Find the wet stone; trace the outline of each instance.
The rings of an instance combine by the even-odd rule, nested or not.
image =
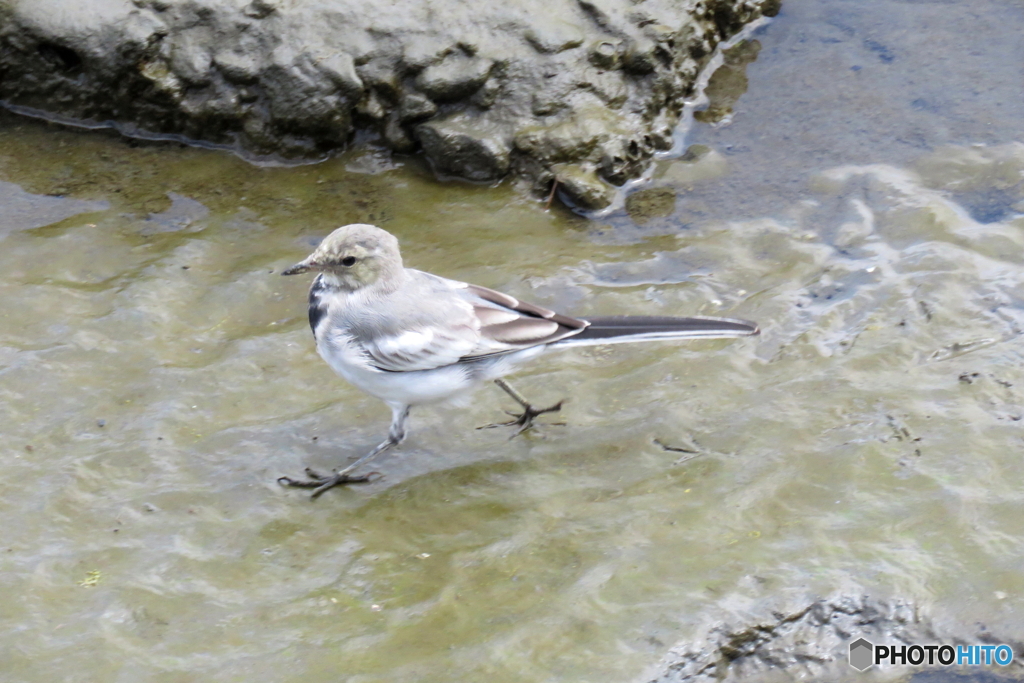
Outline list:
[[[416,127],[418,136],[428,157],[434,160],[435,168],[443,174],[456,176],[476,181],[491,181],[500,179],[508,172],[510,160],[510,146],[498,135],[481,135],[481,129],[470,120],[462,116],[440,121],[431,121]]]
[[[361,129],[372,128],[392,150],[408,152],[421,147],[436,170],[472,180],[496,179],[512,171],[542,187],[558,162],[594,167],[603,179],[619,184],[640,174],[654,153],[650,146],[625,164],[601,164],[604,148],[578,138],[641,140],[677,123],[679,112],[671,106],[689,93],[698,74],[693,54],[706,54],[749,22],[778,10],[778,0],[719,0],[709,3],[666,4],[639,10],[632,0],[524,0],[525,5],[444,3],[427,8],[418,0],[396,0],[385,14],[371,4],[342,0],[294,3],[277,0],[144,0],[105,3],[102,10],[64,0],[35,0],[30,3],[0,4],[0,101],[67,118],[103,121],[144,134],[170,134],[231,147],[256,158],[318,159],[344,148]],[[502,141],[533,127],[549,129],[551,144],[511,149]],[[465,129],[457,135],[439,134],[447,124],[400,130],[395,121],[427,123],[465,113]],[[603,192],[585,192],[583,183],[566,180],[593,204]],[[493,119],[474,116],[482,111],[495,112]]]
[[[603,209],[611,203],[615,191],[613,187],[606,182],[602,181],[594,169],[574,164],[556,164],[552,168],[560,189],[566,193],[569,198],[576,206],[588,210]]]
[[[562,21],[554,21],[536,26],[526,31],[523,37],[538,51],[544,53],[558,53],[578,47],[583,44],[584,34],[576,25]]]
[[[416,78],[416,85],[431,99],[441,102],[453,101],[473,94],[484,84],[493,64],[485,60],[470,58],[461,55],[453,54],[439,64],[427,68]]]
[[[614,69],[619,65],[620,47],[618,43],[609,41],[601,41],[594,44],[590,50],[590,60],[596,66],[602,69]]]
[[[751,619],[748,623],[728,623],[712,626],[703,640],[677,645],[663,661],[657,674],[647,679],[650,683],[703,683],[757,680],[782,680],[772,677],[781,670],[790,672],[799,670],[808,680],[844,680],[850,669],[849,657],[850,645],[861,638],[873,643],[898,643],[1011,642],[1012,634],[991,633],[980,623],[973,629],[961,626],[955,631],[929,620],[911,601],[874,599],[863,595],[837,595],[801,605],[788,605]],[[935,678],[931,680],[962,680],[957,678]],[[1020,680],[1015,679],[991,679],[1001,681]]]
[[[656,218],[663,218],[669,216],[674,212],[676,203],[676,193],[672,188],[664,187],[657,187],[640,190],[632,193],[626,198],[626,211],[636,224],[644,224]]]
[[[732,113],[734,105],[747,90],[748,86],[746,67],[757,59],[761,46],[757,40],[749,40],[741,43],[725,52],[723,65],[714,72],[709,80],[705,93],[709,100],[708,109],[695,113],[695,120],[707,123],[715,123],[723,120]]]
[[[354,61],[351,55],[346,52],[336,51],[316,60],[318,68],[333,81],[347,97],[356,98],[362,93],[364,86],[356,71]]]
[[[403,97],[399,113],[401,120],[406,121],[430,117],[437,112],[437,105],[428,98],[417,93],[409,93]]]
[[[254,55],[241,54],[233,51],[224,51],[216,55],[213,60],[215,65],[227,79],[237,83],[245,83],[255,81],[260,69],[260,65]]]

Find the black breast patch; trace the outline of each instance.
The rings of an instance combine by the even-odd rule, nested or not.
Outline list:
[[[318,276],[311,287],[309,294],[309,301],[308,316],[311,329],[315,335],[316,329],[318,324],[327,313],[327,307],[321,300],[321,294],[325,289],[320,276]]]

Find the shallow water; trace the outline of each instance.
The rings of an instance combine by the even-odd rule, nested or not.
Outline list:
[[[1023,469],[1024,419],[1024,102],[1020,97],[1024,5],[1006,0],[945,3],[810,0],[788,3],[779,18],[760,29],[712,94],[717,110],[689,132],[690,155],[660,162],[653,182],[620,211],[596,220],[553,210],[511,188],[437,183],[416,159],[391,159],[367,146],[314,167],[257,168],[224,153],[71,131],[3,114],[0,122],[0,453],[6,472],[0,484],[0,630],[4,680],[21,681],[614,681],[640,678],[676,643],[698,638],[715,622],[738,622],[840,591],[913,600],[924,614],[949,627],[1018,634],[1024,608]],[[373,484],[329,492],[316,503],[275,483],[277,476],[340,465],[376,444],[387,428],[388,409],[335,378],[314,352],[305,317],[306,280],[278,277],[335,225],[374,222],[399,235],[408,265],[499,289],[570,313],[721,314],[756,319],[765,331],[755,339],[549,353],[520,375],[517,386],[539,404],[570,396],[558,425],[510,442],[496,430],[474,431],[512,407],[499,391],[485,388],[470,405],[414,410],[409,441],[374,467],[385,476]]]

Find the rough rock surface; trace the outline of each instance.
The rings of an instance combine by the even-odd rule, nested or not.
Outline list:
[[[591,209],[608,203],[612,187],[638,174],[655,150],[669,146],[683,98],[691,92],[699,69],[717,44],[757,17],[776,13],[780,0],[520,0],[494,3],[430,0],[393,0],[383,3],[337,0],[0,0],[0,100],[17,111],[21,107],[86,121],[127,124],[136,130],[228,145],[251,154],[312,159],[344,146],[357,129],[376,129],[388,146],[403,153],[422,148],[439,174],[491,183],[513,172],[535,180],[539,190],[557,179],[572,201]]]
[[[644,683],[724,683],[747,681],[761,682],[802,680],[813,681],[853,680],[862,675],[849,666],[849,644],[861,637],[876,644],[1009,644],[1016,654],[1024,645],[1015,633],[993,633],[982,624],[970,626],[934,623],[909,602],[888,602],[855,595],[839,595],[776,612],[746,624],[709,627],[706,639],[676,646],[656,669],[643,678]],[[906,678],[917,672],[927,675],[920,680],[1002,683],[1024,680],[1024,668],[1016,657],[1010,666],[999,667],[1000,678],[959,678],[952,674],[960,671],[957,667],[927,666],[890,667],[885,679]]]

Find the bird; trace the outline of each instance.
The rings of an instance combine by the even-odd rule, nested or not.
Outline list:
[[[306,467],[306,479],[278,478],[281,485],[313,489],[313,500],[336,485],[367,482],[371,476],[352,474],[362,465],[400,444],[407,435],[406,424],[412,407],[465,395],[493,380],[522,407],[522,413],[509,413],[515,419],[487,427],[513,426],[512,438],[531,427],[536,416],[561,410],[562,402],[538,410],[502,378],[550,348],[563,348],[631,342],[742,337],[760,334],[758,324],[744,320],[716,317],[614,316],[575,318],[488,288],[405,267],[395,235],[369,224],[349,224],[332,231],[308,257],[281,272],[286,276],[316,271],[308,296],[308,318],[318,353],[335,372],[357,388],[387,403],[393,414],[386,439],[352,464],[324,475]]]

